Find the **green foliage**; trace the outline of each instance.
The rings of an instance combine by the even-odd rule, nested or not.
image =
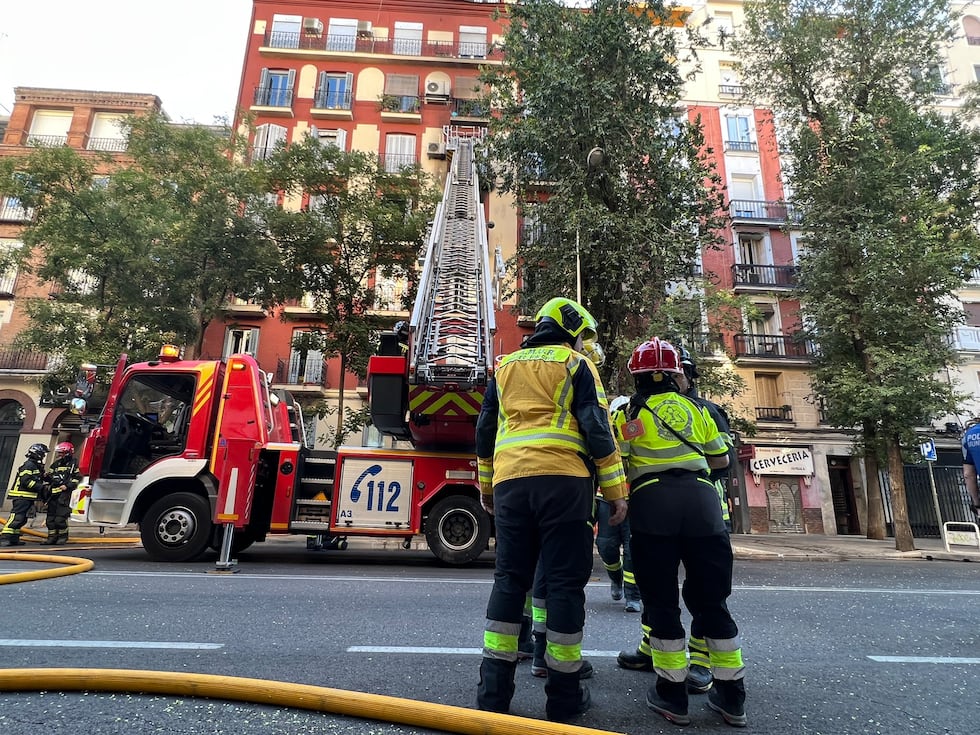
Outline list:
[[[31,323],[18,340],[22,347],[60,356],[69,362],[113,362],[122,350],[135,359],[150,358],[164,341],[190,345],[188,355],[198,354],[204,330],[232,295],[271,303],[295,293],[292,284],[283,277],[276,248],[250,212],[262,198],[261,181],[235,158],[228,129],[172,125],[159,115],[133,117],[127,122],[131,162],[120,168],[108,155],[82,154],[66,147],[37,149],[24,159],[8,159],[0,172],[0,190],[13,194],[34,210],[34,218],[24,231],[20,267],[51,283],[54,300],[36,300],[26,304]]]
[[[701,248],[718,246],[723,207],[721,183],[708,158],[700,123],[677,116],[683,87],[677,61],[690,45],[677,43],[679,31],[663,22],[668,13],[660,3],[647,3],[645,13],[631,12],[632,4],[621,0],[597,0],[588,14],[550,0],[530,0],[507,7],[509,26],[504,39],[503,66],[486,70],[481,77],[490,90],[486,103],[500,113],[492,118],[488,158],[499,190],[514,194],[522,204],[526,232],[510,265],[512,282],[519,288],[520,312],[532,315],[540,304],[554,295],[576,297],[576,254],[581,260],[581,300],[597,318],[608,359],[602,375],[612,393],[628,388],[616,368],[624,365],[634,345],[651,334],[649,324],[663,306],[671,282],[690,278]]]
[[[287,211],[269,205],[263,212],[269,231],[278,243],[285,270],[296,274],[297,284],[312,297],[313,308],[322,326],[299,335],[294,347],[301,350],[318,349],[328,357],[339,356],[341,376],[350,371],[362,377],[366,376],[368,358],[376,351],[378,331],[393,326],[376,311],[376,291],[372,280],[377,277],[413,278],[439,192],[417,166],[390,173],[381,168],[376,156],[358,151],[345,152],[310,138],[277,151],[261,166],[270,188],[294,194],[309,193],[311,202],[301,211]],[[332,436],[337,443],[352,430],[342,424],[359,415],[344,408],[344,393],[341,389],[337,427]]]

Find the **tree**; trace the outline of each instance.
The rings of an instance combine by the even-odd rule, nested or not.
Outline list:
[[[55,299],[32,299],[25,305],[31,322],[17,340],[21,346],[59,356],[67,366],[85,362],[114,362],[121,350],[136,358],[152,358],[164,341],[188,345],[188,357],[199,354],[204,331],[233,295],[272,304],[296,292],[280,265],[277,250],[253,212],[266,195],[256,174],[241,162],[227,129],[201,126],[175,126],[157,114],[128,119],[128,159],[116,164],[110,157],[61,147],[36,149],[23,159],[5,159],[0,174],[0,188],[20,198],[35,214],[22,235],[26,247],[17,256],[21,268],[52,284]]]
[[[723,206],[721,182],[709,162],[699,120],[688,120],[677,115],[684,82],[678,66],[684,54],[669,13],[660,2],[646,3],[642,12],[626,0],[597,0],[587,13],[550,0],[529,0],[509,6],[502,66],[486,70],[481,78],[488,87],[487,102],[500,113],[491,118],[488,161],[501,191],[513,194],[523,209],[524,233],[512,263],[520,288],[519,309],[531,314],[552,295],[577,296],[576,263],[581,260],[581,299],[599,321],[608,359],[602,375],[612,393],[625,389],[623,366],[636,343],[650,336],[649,322],[660,310],[672,282],[691,279],[700,250],[719,245]]]
[[[801,293],[808,336],[817,347],[813,378],[816,394],[824,400],[829,421],[840,427],[856,427],[867,476],[870,538],[884,538],[885,529],[878,477],[879,467],[888,472],[897,549],[914,549],[905,496],[901,447],[916,445],[915,430],[953,409],[957,398],[943,371],[957,360],[948,336],[962,317],[955,294],[980,261],[980,241],[976,228],[980,191],[976,174],[980,136],[957,115],[942,115],[934,109],[944,46],[953,38],[954,28],[946,0],[880,0],[873,2],[814,0],[762,0],[745,5],[745,23],[735,41],[749,92],[772,105],[780,125],[780,140],[791,162],[786,179],[802,218]]]
[[[320,326],[304,332],[294,340],[294,350],[319,350],[326,356],[339,357],[340,385],[334,438],[337,443],[351,430],[344,407],[344,382],[348,371],[365,377],[368,359],[376,350],[378,331],[393,326],[377,307],[376,280],[382,277],[412,279],[439,192],[416,165],[388,173],[374,154],[356,151],[346,152],[308,137],[274,153],[263,167],[271,189],[308,197],[308,204],[297,212],[272,207],[265,210],[269,232],[280,246],[287,270],[296,274],[300,287],[310,295]],[[412,289],[404,295],[403,309],[411,303]]]

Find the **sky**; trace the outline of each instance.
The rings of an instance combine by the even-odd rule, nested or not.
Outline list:
[[[153,94],[161,99],[165,111],[175,122],[213,123],[216,116],[232,120],[236,103],[252,5],[251,0],[167,0],[158,4],[139,0],[30,0],[24,1],[2,0],[3,9],[0,13],[0,115],[9,115],[13,105],[15,86],[26,86]]]

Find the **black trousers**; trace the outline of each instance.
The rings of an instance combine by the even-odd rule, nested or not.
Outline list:
[[[52,495],[47,504],[46,526],[49,532],[54,531],[62,531],[67,532],[68,526],[68,521],[71,511],[70,507],[71,493],[66,490]]]
[[[16,537],[20,536],[20,530],[26,523],[30,512],[36,502],[36,498],[28,498],[15,496],[12,498],[11,515],[2,530],[2,534],[12,535]]]
[[[592,570],[592,528],[590,524],[593,496],[592,479],[561,476],[536,476],[505,481],[494,487],[494,500],[496,535],[496,565],[493,586],[487,608],[487,619],[519,624],[522,618],[527,592],[534,587],[536,567],[539,572],[539,590],[543,581],[546,587],[547,609],[547,628],[558,633],[574,634],[583,630],[585,619],[585,588]]]

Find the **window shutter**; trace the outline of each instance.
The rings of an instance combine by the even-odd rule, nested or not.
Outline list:
[[[269,69],[264,67],[261,71],[259,86],[264,89],[268,89],[269,85]]]
[[[338,129],[336,139],[337,146],[340,150],[347,151],[346,143],[347,131],[342,129]]]
[[[294,87],[296,75],[296,70],[291,68],[288,72],[287,83],[287,89],[292,91]]]
[[[384,94],[399,96],[418,96],[419,90],[419,75],[407,75],[391,74],[386,77],[385,84]]]
[[[455,84],[453,92],[453,96],[459,99],[479,99],[482,94],[482,86],[477,76],[457,76],[455,79]]]

